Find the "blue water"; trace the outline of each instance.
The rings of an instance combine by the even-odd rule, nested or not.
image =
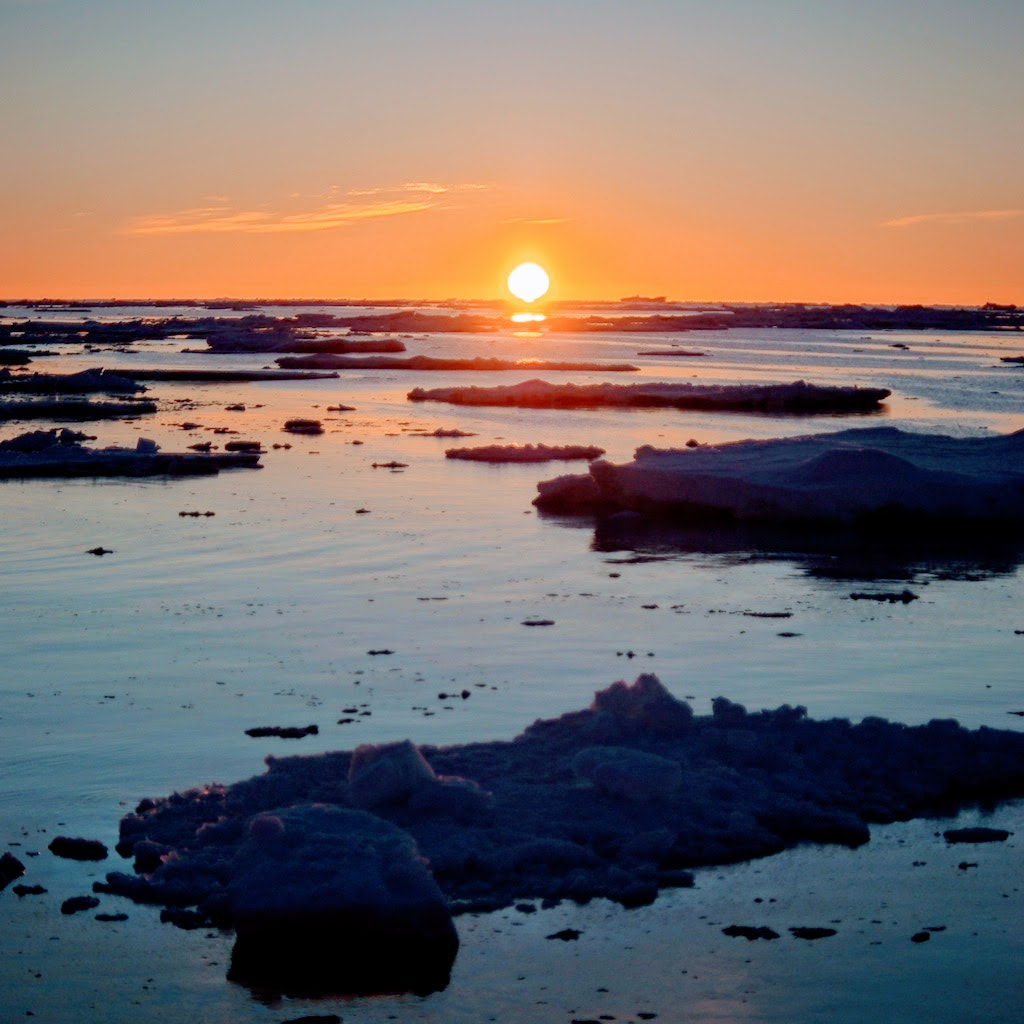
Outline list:
[[[804,703],[813,717],[878,715],[911,723],[952,716],[967,725],[1019,729],[1024,703],[1020,552],[978,550],[892,562],[872,586],[918,593],[909,606],[850,601],[863,583],[829,574],[829,560],[803,553],[663,545],[643,551],[597,549],[590,524],[539,517],[530,506],[536,482],[579,466],[493,466],[445,460],[446,446],[480,443],[598,444],[620,462],[636,447],[805,433],[879,423],[964,435],[1024,429],[1024,371],[998,361],[1023,349],[1014,336],[770,331],[524,337],[508,334],[409,338],[409,353],[634,361],[642,378],[738,382],[791,381],[885,386],[895,392],[883,415],[865,418],[775,418],[653,410],[573,412],[461,408],[405,401],[410,388],[447,385],[456,375],[353,370],[337,381],[223,385],[155,384],[160,412],[137,422],[89,424],[100,445],[152,438],[169,450],[211,438],[219,425],[265,443],[264,469],[189,480],[0,483],[0,652],[0,844],[30,865],[25,881],[47,885],[46,897],[0,896],[0,919],[15,951],[0,964],[5,1020],[42,1019],[277,1021],[289,1013],[260,1006],[222,979],[230,941],[161,927],[150,909],[128,906],[129,923],[110,925],[58,915],[58,903],[120,863],[86,868],[57,861],[44,848],[57,831],[116,841],[117,820],[140,798],[215,780],[229,782],[259,772],[266,754],[312,752],[407,737],[429,744],[512,737],[534,720],[584,706],[607,683],[651,670],[702,714],[719,693],[755,708]],[[1012,844],[985,852],[985,872],[914,875],[913,899],[957,913],[959,942],[900,951],[901,970],[850,943],[753,960],[722,937],[717,972],[702,951],[704,986],[679,972],[699,914],[725,918],[756,868],[740,868],[639,912],[564,908],[520,924],[515,914],[462,922],[464,949],[450,990],[429,1000],[365,1001],[337,1010],[347,1019],[568,1019],[565,990],[545,1010],[544,991],[515,981],[519,961],[556,990],[569,970],[613,979],[623,998],[613,1010],[580,1000],[577,1016],[636,1013],[642,988],[656,985],[658,1020],[856,1020],[835,1013],[835,987],[877,982],[903,1010],[890,1019],[914,1020],[911,997],[939,978],[969,980],[976,964],[1004,956],[1006,936],[985,929],[1019,903],[1020,851]],[[905,872],[936,828],[917,822],[853,855],[807,849],[765,865],[777,885],[793,885],[788,869],[825,887],[831,872],[876,874],[901,922],[915,916]],[[174,342],[138,345],[139,352],[62,352],[39,368],[134,365],[263,366],[270,356],[184,356]],[[541,932],[561,927],[583,914],[600,948],[553,949]],[[989,1021],[1015,1001],[1020,975],[1007,970],[987,980],[983,1005]],[[298,743],[247,738],[249,726],[314,724],[321,732]],[[280,427],[291,416],[316,416],[328,429],[319,437],[288,436]],[[458,383],[511,383],[539,373],[458,374]],[[413,431],[455,426],[478,435],[463,441],[411,436]],[[701,359],[635,356],[674,344],[708,353]],[[727,968],[760,998],[725,999]],[[580,382],[613,379],[597,372],[543,376]],[[933,998],[927,1019],[972,1020],[961,1012],[942,1017]],[[371,466],[393,459],[409,464],[401,473]],[[349,706],[371,713],[338,726]],[[550,628],[523,627],[534,616],[555,620]],[[791,611],[784,621],[743,614]],[[339,401],[357,408],[349,414],[325,411]],[[100,558],[84,553],[99,544],[114,551]],[[469,700],[438,698],[466,688]],[[0,440],[24,429],[6,423]]]

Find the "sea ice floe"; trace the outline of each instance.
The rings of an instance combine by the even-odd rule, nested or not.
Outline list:
[[[1024,430],[1009,435],[963,438],[907,432],[890,426],[766,440],[750,440],[680,449],[637,448],[632,463],[614,464],[602,460],[590,465],[588,475],[568,475],[540,482],[535,504],[543,509],[562,513],[634,511],[710,515],[729,520],[779,523],[820,521],[844,524],[899,518],[998,520],[1019,521],[1024,514]]]

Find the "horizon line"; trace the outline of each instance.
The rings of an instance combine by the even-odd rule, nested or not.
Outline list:
[[[0,296],[0,310],[5,306],[143,306],[147,305],[244,306],[379,305],[421,305],[434,306],[453,305],[492,306],[525,305],[514,298],[460,298],[453,296],[435,299],[400,296],[378,297],[265,297],[223,296],[128,297],[106,296],[57,297],[53,296],[8,298]],[[840,308],[845,307],[980,309],[987,307],[1018,308],[1018,303],[989,300],[982,302],[901,302],[869,300],[857,301],[836,301],[780,299],[746,300],[724,299],[679,299],[634,295],[615,299],[581,298],[554,299],[529,305],[535,308],[560,306],[646,304],[652,308],[732,306],[796,306]]]

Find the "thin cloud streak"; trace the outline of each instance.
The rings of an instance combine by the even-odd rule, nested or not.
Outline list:
[[[541,226],[558,225],[570,222],[570,218],[564,217],[530,218],[518,217],[511,217],[503,219],[502,223],[509,224],[522,224],[534,226]]]
[[[434,207],[429,201],[393,200],[371,204],[341,203],[330,204],[315,210],[294,214],[283,214],[260,210],[232,211],[228,208],[206,208],[180,211],[173,213],[135,217],[124,229],[127,234],[144,235],[238,233],[258,234],[310,232],[337,229],[362,220],[397,216],[429,210]]]
[[[237,210],[226,204],[210,205],[163,214],[142,215],[131,219],[122,232],[133,235],[212,234],[244,233],[249,234],[297,233],[339,229],[356,222],[450,208],[436,204],[437,200],[454,192],[486,190],[490,186],[475,184],[444,185],[434,182],[408,182],[398,186],[347,190],[343,195],[348,201],[326,203],[314,209],[293,213],[265,210]],[[332,186],[331,192],[337,195],[338,187]],[[297,193],[288,198],[301,198]]]
[[[1006,220],[1024,217],[1024,208],[976,211],[967,211],[910,215],[882,222],[884,227],[899,228],[928,223],[958,225],[979,222]]]

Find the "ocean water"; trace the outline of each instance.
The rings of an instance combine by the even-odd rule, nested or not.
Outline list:
[[[764,331],[549,336],[510,329],[498,334],[405,337],[410,353],[633,361],[638,374],[347,372],[337,380],[244,384],[152,384],[159,412],[136,421],[87,424],[99,444],[133,444],[143,436],[172,451],[230,429],[265,446],[264,468],[198,479],[0,482],[0,843],[28,865],[24,882],[47,886],[46,896],[0,895],[7,951],[0,961],[0,1020],[261,1021],[336,1011],[346,1020],[544,1021],[653,1012],[666,1021],[1013,1020],[1021,979],[1020,806],[1003,806],[987,820],[1019,832],[1005,844],[970,851],[971,870],[934,835],[949,823],[913,822],[879,829],[861,851],[803,848],[759,863],[699,872],[697,889],[662,896],[652,907],[627,912],[604,904],[459,919],[463,945],[449,989],[433,996],[265,1006],[224,980],[231,938],[159,925],[156,911],[107,897],[100,910],[128,912],[123,924],[60,916],[59,904],[120,863],[84,866],[52,858],[45,845],[60,832],[116,841],[117,820],[141,798],[259,773],[268,754],[310,753],[402,738],[439,744],[511,738],[534,720],[587,706],[595,690],[650,670],[702,714],[719,694],[754,708],[803,703],[812,717],[958,718],[964,725],[1021,729],[1024,701],[1021,545],[966,535],[939,545],[830,549],[807,537],[769,546],[692,533],[625,538],[596,534],[590,522],[538,516],[531,504],[537,482],[582,465],[496,466],[445,460],[445,448],[480,443],[596,443],[621,462],[640,444],[671,446],[886,424],[963,436],[1024,429],[1024,371],[998,358],[1024,353],[1020,335]],[[639,379],[872,385],[893,389],[883,413],[860,417],[772,417],[659,410],[481,410],[405,400],[413,386],[511,383],[534,376],[577,382]],[[100,366],[271,366],[270,355],[186,356],[176,341],[138,344],[130,353],[45,345],[60,354],[35,365],[51,371]],[[792,925],[840,923],[832,940],[749,943],[720,935],[726,923]],[[248,738],[247,727],[317,723],[321,732],[300,741]],[[851,591],[874,588],[918,593],[908,606],[849,600]],[[323,436],[291,436],[280,428],[293,415],[322,419]],[[65,315],[119,318],[175,312],[122,309]],[[414,435],[441,426],[475,433],[464,441]],[[636,355],[672,346],[705,352],[701,358]],[[543,937],[568,925],[584,932],[577,944]],[[927,944],[908,942],[921,927],[944,925]],[[555,621],[545,629],[521,625],[537,616]],[[0,440],[27,428],[3,423]],[[785,621],[748,612],[791,612]],[[405,462],[399,472],[372,463]]]

